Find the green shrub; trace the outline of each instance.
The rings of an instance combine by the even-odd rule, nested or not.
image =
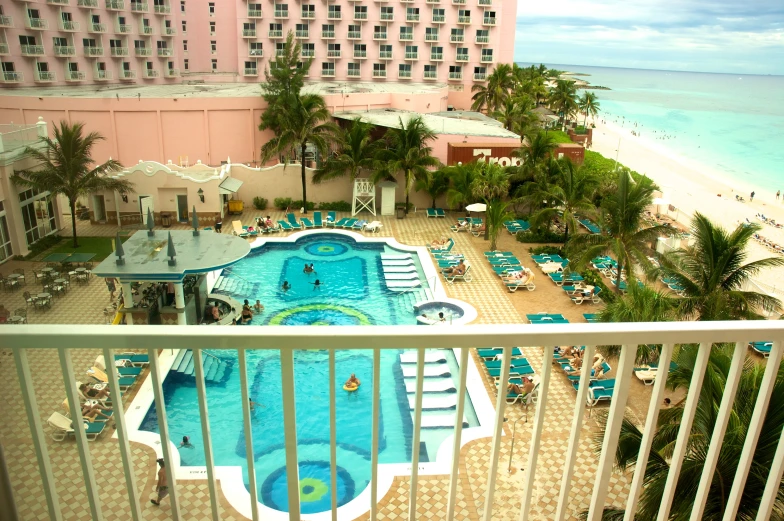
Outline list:
[[[549,245],[546,245],[537,247],[533,248],[529,248],[529,252],[533,255],[559,255],[563,257],[565,256],[563,248],[558,247]]]
[[[547,230],[529,230],[524,232],[517,232],[516,237],[517,241],[523,243],[538,243],[542,244],[551,243],[564,243],[564,235]]]
[[[44,251],[57,245],[61,242],[65,240],[65,238],[57,235],[51,235],[44,237],[30,246],[30,252],[24,256],[18,255],[14,256],[14,260],[30,260],[42,253]]]
[[[291,201],[291,209],[294,210],[298,210],[303,207],[303,201],[301,200],[294,200],[296,201]],[[314,202],[308,201],[307,206],[307,211],[311,211],[315,209],[316,205]]]
[[[586,269],[581,271],[581,275],[583,276],[585,284],[594,286],[601,289],[600,297],[605,303],[609,304],[613,302],[617,299],[617,294],[605,284],[604,280],[599,272],[593,269]]]
[[[275,198],[274,201],[274,206],[278,209],[282,211],[292,206],[292,199],[290,198]]]
[[[578,135],[582,135],[587,134],[587,129],[582,125],[578,125],[580,126],[575,127],[574,132]]]
[[[257,196],[253,198],[253,205],[256,210],[266,210],[268,204],[268,200],[264,198]]]
[[[558,130],[548,130],[547,132],[548,136],[552,136],[555,143],[572,143],[571,139],[566,132]]]
[[[319,204],[318,209],[326,211],[331,211],[350,212],[352,209],[352,204],[346,201],[335,201],[333,202],[323,202]]]

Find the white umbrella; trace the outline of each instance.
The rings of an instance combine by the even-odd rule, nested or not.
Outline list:
[[[486,204],[482,203],[474,203],[468,206],[467,205],[466,210],[470,212],[485,212],[486,210]]]

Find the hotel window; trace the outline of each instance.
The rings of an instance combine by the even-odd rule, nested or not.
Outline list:
[[[309,27],[307,23],[303,23],[305,24],[296,24],[296,29],[295,34],[297,38],[308,38],[309,36]]]
[[[434,8],[432,14],[432,21],[436,23],[445,21],[445,9],[441,8]]]
[[[358,63],[348,63],[348,67],[347,71],[349,77],[358,77],[360,74],[360,64]]]
[[[417,59],[418,57],[418,46],[414,45],[407,45],[405,49],[405,59]]]
[[[303,4],[301,7],[302,18],[315,18],[315,5],[311,4]]]
[[[215,40],[211,40],[213,41],[210,41],[211,48],[211,52],[212,54],[216,54],[217,52],[217,43]]]
[[[464,29],[452,28],[451,31],[451,41],[454,42],[463,42],[464,40]]]
[[[443,47],[439,46],[435,46],[431,48],[431,60],[442,60],[443,58]]]
[[[458,61],[468,61],[468,48],[460,47],[458,47],[456,51]]]
[[[214,35],[216,30],[216,23],[215,21],[211,21],[209,22],[210,28],[210,35]]]
[[[349,25],[348,28],[348,32],[347,34],[349,39],[360,39],[361,37],[361,26],[359,25]]]
[[[274,15],[277,19],[277,17],[284,18],[288,18],[288,4],[274,4]]]
[[[365,58],[367,54],[367,48],[365,44],[354,44],[354,58]]]
[[[315,44],[313,43],[303,43],[302,45],[302,49],[301,53],[302,57],[314,57],[315,55]]]
[[[254,56],[261,57],[263,54],[263,50],[262,43],[260,42],[250,42],[249,47],[249,54],[250,56]]]
[[[118,39],[110,39],[109,41],[111,50],[112,49],[119,48],[123,48],[122,42],[123,44],[122,40]]]
[[[439,29],[436,27],[427,27],[425,30],[425,41],[437,41],[438,39]]]
[[[146,42],[143,40],[134,40],[134,48],[137,49],[145,49],[146,47]]]
[[[323,24],[322,27],[322,38],[333,38],[335,37],[334,26],[333,24]]]
[[[484,62],[492,62],[493,60],[493,49],[482,49],[481,52],[481,61]]]
[[[327,56],[330,58],[337,58],[341,57],[341,45],[339,44],[330,43],[329,45],[328,43],[328,52]]]
[[[367,18],[367,6],[365,6],[355,5],[354,10],[354,16],[355,20],[366,20]]]
[[[3,261],[12,257],[13,253],[7,221],[3,203],[0,201],[0,261]]]
[[[83,41],[83,46],[86,48],[93,48],[97,47],[96,40],[92,38],[84,38]],[[20,35],[20,42],[22,37]]]
[[[381,7],[381,18],[379,18],[383,21],[389,21],[393,20],[393,7]]]
[[[212,71],[217,71],[218,63],[217,59],[212,59],[211,62],[211,67]]]
[[[374,38],[376,39],[380,39],[385,40],[387,37],[386,27],[384,26],[374,26]]]
[[[130,62],[125,61],[123,62],[122,63],[122,71],[126,72],[130,72],[131,68],[130,67]]]
[[[449,67],[449,72],[450,78],[455,78],[459,79],[461,77],[462,73],[462,66],[452,65],[450,66]]]
[[[335,65],[334,62],[322,62],[322,75],[330,76],[334,76],[335,69]]]
[[[380,45],[379,57],[383,59],[391,59],[392,57],[392,45],[388,45],[384,44],[385,45]]]
[[[458,12],[458,22],[461,23],[470,23],[470,10],[466,10],[460,9]]]
[[[59,37],[53,37],[53,46],[56,47],[67,47],[68,43],[67,38]]]
[[[418,22],[419,20],[419,8],[408,7],[406,10],[406,20],[412,22]]]
[[[374,77],[377,77],[386,76],[386,65],[384,64],[374,63],[373,66],[373,73]]]
[[[341,6],[339,5],[330,4],[328,7],[328,19],[341,19]]]
[[[285,43],[283,42],[277,42],[275,45],[276,52],[275,55],[276,57],[285,55]]]
[[[486,76],[486,67],[483,67],[478,66],[474,67],[474,75],[476,79],[484,79]]]
[[[489,30],[477,30],[476,33],[476,39],[477,43],[489,43]]]
[[[411,76],[411,65],[409,64],[399,64],[399,77],[406,78],[410,78]]]
[[[437,76],[437,65],[425,65],[424,68],[424,78],[427,79],[435,79]]]
[[[183,62],[183,67],[185,71],[189,70],[189,59],[184,59]]]
[[[403,40],[412,40],[413,38],[413,27],[405,26],[401,26],[400,29],[400,39]]]
[[[181,8],[181,12],[184,13],[186,12],[185,4],[185,0],[181,0],[180,4]]]
[[[245,73],[248,74],[256,74],[257,72],[257,62],[253,61],[245,61],[244,63]]]
[[[41,192],[35,189],[29,189],[19,194],[19,198],[26,237],[27,244],[29,246],[46,236],[56,232],[55,215],[53,202],[55,197],[47,191]]]
[[[183,51],[186,52],[188,51],[188,42],[187,40],[183,40],[182,42],[183,44]]]
[[[182,32],[185,33],[187,32],[187,22],[184,20],[183,19],[181,26],[182,24]]]
[[[147,71],[152,71],[154,70],[154,66],[153,62],[149,61],[148,61],[146,62],[145,63],[145,67]]]
[[[215,12],[215,3],[213,2],[209,2],[208,5],[209,12],[210,16],[214,16]]]

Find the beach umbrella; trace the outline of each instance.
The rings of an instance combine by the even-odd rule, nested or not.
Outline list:
[[[486,204],[482,203],[474,203],[468,206],[467,205],[466,210],[470,212],[485,212],[486,210]]]

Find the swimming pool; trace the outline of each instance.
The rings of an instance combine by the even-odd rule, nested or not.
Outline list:
[[[368,324],[416,324],[412,302],[423,300],[424,288],[403,291],[390,289],[385,273],[406,273],[398,269],[387,272],[386,267],[406,268],[424,282],[425,271],[417,255],[397,249],[382,241],[361,243],[346,235],[317,233],[287,243],[267,242],[233,267],[218,284],[235,299],[261,300],[266,309],[252,320],[252,325],[278,324],[317,325]],[[301,507],[305,515],[330,509],[329,380],[326,351],[299,351],[294,352]],[[285,453],[279,353],[275,351],[247,352],[247,365],[252,400],[259,404],[252,409],[253,446],[259,497],[264,506],[282,512],[287,511]],[[350,393],[340,390],[336,399],[338,495],[339,506],[347,504],[369,486],[370,476],[372,351],[337,351],[336,356],[336,383],[340,389],[348,375],[355,372],[362,382],[358,391]],[[404,464],[411,461],[416,353],[402,350],[381,350],[379,464]],[[433,462],[443,442],[452,433],[455,417],[458,365],[453,350],[428,350],[426,369],[426,393],[423,399],[423,428],[420,432],[420,462]],[[206,386],[215,465],[241,467],[245,488],[248,483],[239,373],[230,368],[221,382]],[[189,435],[192,447],[179,449],[181,466],[200,467],[205,463],[194,379],[171,371],[163,383],[168,422],[172,441]],[[471,400],[467,395],[463,427],[476,427],[480,424]],[[139,428],[144,431],[158,432],[155,408],[151,405]],[[237,359],[236,352],[217,350],[204,356],[219,359],[231,368]],[[313,263],[316,273],[303,273],[304,263]],[[317,276],[323,283],[318,290],[312,286]],[[281,289],[285,280],[292,286],[287,292]]]

